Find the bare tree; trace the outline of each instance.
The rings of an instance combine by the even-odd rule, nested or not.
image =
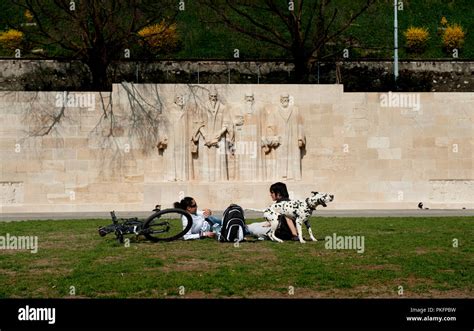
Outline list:
[[[215,22],[223,23],[229,28],[252,38],[272,45],[284,50],[291,55],[294,62],[296,79],[300,82],[306,81],[314,63],[322,58],[325,54],[325,47],[330,43],[336,42],[355,20],[373,4],[376,0],[364,0],[356,1],[350,5],[338,6],[336,1],[326,0],[296,0],[292,1],[274,0],[199,0],[202,6],[208,9],[211,19]]]
[[[164,21],[169,25],[173,23],[177,14],[177,2],[172,0],[105,0],[7,0],[19,10],[27,10],[31,13],[36,24],[35,28],[27,27],[19,20],[8,24],[13,27],[26,33],[33,44],[56,46],[63,55],[65,51],[68,57],[80,60],[89,67],[92,77],[92,90],[99,90],[109,89],[110,85],[107,78],[107,69],[111,62],[126,57],[126,49],[130,49],[138,44],[139,38],[136,32],[149,25]]]

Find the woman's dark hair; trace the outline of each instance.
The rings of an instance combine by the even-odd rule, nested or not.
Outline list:
[[[192,203],[194,199],[191,197],[185,197],[179,202],[175,202],[174,204],[174,208],[182,209],[185,210],[189,207],[193,205],[193,203]]]
[[[279,182],[272,184],[270,187],[270,191],[271,193],[275,193],[277,196],[280,195],[279,200],[284,200],[289,199],[289,193],[288,193],[286,184],[282,183],[283,182]]]

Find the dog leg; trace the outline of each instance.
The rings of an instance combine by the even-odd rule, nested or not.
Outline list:
[[[273,228],[273,227],[267,232],[267,236],[273,241],[279,242],[283,242],[284,241],[279,238],[275,236],[275,232]]]
[[[298,235],[298,236],[300,243],[305,243],[305,240],[303,239],[302,232],[302,220],[298,219],[296,220],[296,224]]]
[[[275,234],[276,229],[278,225],[278,215],[275,213],[269,210],[268,210],[264,213],[264,217],[269,223],[270,221],[270,229],[268,233],[268,237],[273,241],[280,242],[284,242],[281,239],[276,237]]]
[[[273,231],[271,233],[272,240],[277,242],[281,243],[284,241],[280,239],[281,238],[276,237]]]
[[[313,241],[317,241],[317,240],[314,236],[312,232],[311,226],[308,218],[304,221],[304,223],[307,229],[311,240]],[[310,215],[307,216],[309,217]]]
[[[270,233],[274,241],[282,243],[284,241],[277,237],[276,238],[275,232],[278,225],[278,217],[277,219],[271,222],[271,229]]]

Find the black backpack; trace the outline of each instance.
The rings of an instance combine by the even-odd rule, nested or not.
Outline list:
[[[245,223],[244,212],[240,205],[232,204],[224,211],[222,225],[219,241],[224,242],[241,242],[244,238],[246,225]]]

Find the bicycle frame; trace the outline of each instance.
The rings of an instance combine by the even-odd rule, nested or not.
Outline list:
[[[109,233],[114,232],[118,241],[123,244],[124,239],[124,235],[130,234],[141,235],[143,231],[144,220],[138,220],[138,218],[122,219],[117,218],[114,211],[110,212],[113,224],[103,227],[99,228],[99,235],[103,237]]]
[[[137,236],[143,235],[147,238],[153,241],[170,241],[178,239],[192,227],[192,218],[187,212],[177,209],[169,209],[161,210],[161,205],[156,205],[153,211],[156,212],[146,219],[130,218],[125,219],[116,217],[115,211],[111,211],[112,224],[99,228],[99,235],[103,237],[109,233],[114,232],[117,240],[122,244],[124,241],[124,235],[133,234]],[[169,233],[171,226],[171,222],[160,218],[162,215],[176,213],[186,217],[188,221],[187,226],[176,234],[160,238],[156,235]]]

